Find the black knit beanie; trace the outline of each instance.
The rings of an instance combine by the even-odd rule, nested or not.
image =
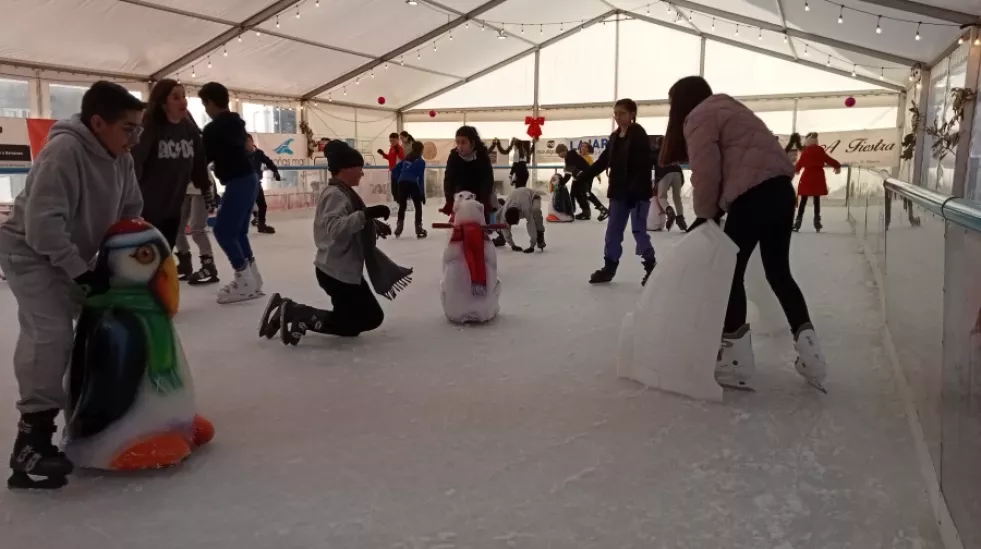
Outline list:
[[[364,166],[364,158],[359,152],[351,147],[345,142],[338,140],[331,140],[324,148],[329,170],[334,174],[346,168],[359,167]]]

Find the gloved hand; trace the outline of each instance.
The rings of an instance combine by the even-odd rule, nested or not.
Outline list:
[[[391,212],[389,207],[383,204],[379,204],[366,207],[364,211],[366,217],[370,219],[383,219],[387,220],[390,216]]]
[[[383,149],[380,148],[376,150],[380,155],[384,156],[386,154]]]
[[[535,249],[534,245],[533,245],[528,248],[523,250],[524,253],[526,254],[530,254],[534,253]]]
[[[511,248],[514,252],[520,252],[524,250],[519,246],[515,245],[512,245]]]
[[[93,270],[89,270],[74,279],[75,284],[81,289],[86,297],[102,294],[107,292],[110,288],[108,276],[104,273]]]
[[[447,201],[443,208],[442,208],[438,211],[446,215],[452,215],[453,211],[453,204],[452,200],[448,201]]]
[[[282,181],[281,176],[278,172],[276,175],[275,173],[274,179],[278,182]]]
[[[389,225],[383,222],[373,218],[373,222],[375,227],[376,235],[380,238],[385,239],[392,234],[392,230]]]

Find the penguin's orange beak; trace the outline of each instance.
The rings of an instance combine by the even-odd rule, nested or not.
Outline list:
[[[179,300],[180,294],[176,263],[172,255],[164,259],[153,281],[154,292],[161,305],[168,315],[172,317],[177,313],[179,306]]]

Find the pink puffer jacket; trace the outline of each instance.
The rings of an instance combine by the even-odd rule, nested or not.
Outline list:
[[[716,94],[705,100],[691,112],[685,120],[684,129],[692,176],[694,211],[697,217],[712,219],[721,211],[726,211],[737,198],[760,183],[778,176],[793,177],[794,167],[775,136],[761,119],[743,104],[725,94]]]

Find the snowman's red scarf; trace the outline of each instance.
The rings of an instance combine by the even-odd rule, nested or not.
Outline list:
[[[468,265],[471,278],[473,295],[480,296],[486,294],[487,278],[484,250],[487,237],[480,223],[468,222],[454,227],[450,242],[462,242],[463,253]]]

